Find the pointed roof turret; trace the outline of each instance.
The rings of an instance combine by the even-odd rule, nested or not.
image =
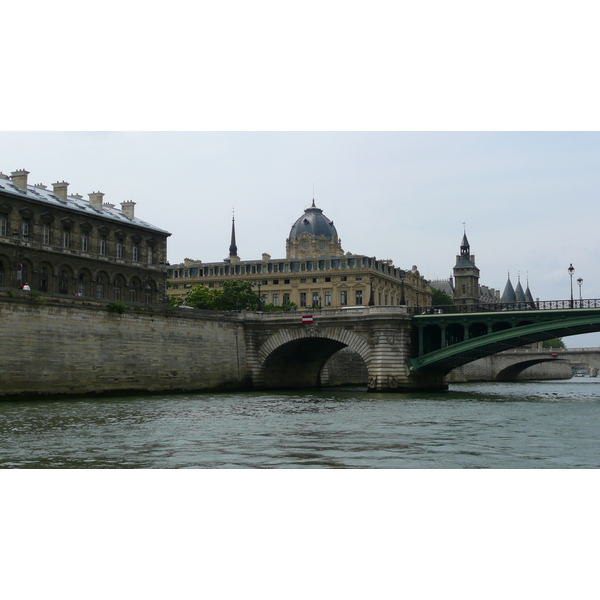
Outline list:
[[[229,256],[232,257],[237,257],[237,249],[235,231],[235,217],[233,214],[232,220],[231,241],[229,249]]]
[[[525,300],[525,293],[523,290],[520,280],[520,273],[518,276],[518,284],[515,290],[515,298],[517,302],[524,302]]]
[[[530,290],[529,285],[528,276],[527,278],[527,287],[525,293],[525,300],[528,304],[532,304],[533,305],[535,303],[532,294]]]
[[[501,298],[501,303],[512,303],[516,302],[516,298],[515,291],[510,280],[510,274],[509,272],[507,282]]]

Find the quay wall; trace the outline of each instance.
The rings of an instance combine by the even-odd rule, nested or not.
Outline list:
[[[43,301],[21,296],[0,298],[0,397],[18,395],[23,396],[100,393],[134,391],[154,392],[183,390],[238,389],[249,387],[243,328],[236,313],[232,314],[169,308],[154,309],[130,308],[122,314],[108,311],[107,303],[45,297]]]

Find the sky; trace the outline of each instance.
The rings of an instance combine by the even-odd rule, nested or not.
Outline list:
[[[583,279],[582,298],[600,298],[600,240],[596,215],[600,189],[600,134],[596,132],[51,132],[0,132],[0,167],[5,174],[25,167],[32,183],[70,182],[69,193],[105,192],[104,200],[118,205],[127,199],[136,202],[136,216],[170,232],[167,257],[173,265],[188,257],[206,262],[223,260],[228,254],[232,217],[235,213],[238,254],[244,259],[258,259],[264,251],[275,257],[285,257],[285,241],[293,223],[313,200],[335,224],[344,250],[394,261],[402,269],[416,265],[427,280],[450,277],[465,228],[481,277],[479,283],[503,291],[509,274],[513,285],[528,283],[534,297],[544,301],[570,298],[569,264],[574,264],[573,295],[579,297],[578,277]],[[564,338],[569,347],[600,345],[597,334]]]

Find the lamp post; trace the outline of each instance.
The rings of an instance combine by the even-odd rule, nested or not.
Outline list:
[[[568,272],[570,276],[570,290],[571,292],[570,307],[573,308],[573,274],[575,270],[572,264],[571,263],[568,269]]]
[[[17,287],[20,287],[23,283],[23,275],[22,271],[23,267],[22,262],[24,255],[23,249],[24,245],[21,240],[19,234],[19,230],[15,229],[13,232],[13,240],[17,248],[16,253],[16,277]]]
[[[261,283],[259,280],[258,285],[258,300],[257,311],[262,311],[261,291]]]
[[[370,276],[370,296],[368,304],[368,306],[374,306],[374,302],[373,283],[373,276]]]
[[[401,280],[401,294],[400,305],[406,305],[405,290],[404,284],[406,276],[406,271],[404,270],[400,270],[398,275]]]
[[[583,280],[581,277],[577,279],[577,282],[579,286],[579,292],[580,300],[579,307],[581,308],[583,307],[582,300],[582,286]]]

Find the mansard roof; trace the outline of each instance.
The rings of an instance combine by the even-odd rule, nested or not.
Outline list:
[[[27,184],[27,190],[16,185],[4,176],[0,176],[0,192],[18,198],[30,200],[51,207],[72,210],[90,216],[100,217],[125,224],[137,226],[145,229],[149,229],[167,236],[172,234],[146,222],[136,217],[131,217],[120,210],[109,204],[104,204],[100,207],[93,207],[90,202],[78,196],[67,195],[65,200],[54,194],[51,190]]]

